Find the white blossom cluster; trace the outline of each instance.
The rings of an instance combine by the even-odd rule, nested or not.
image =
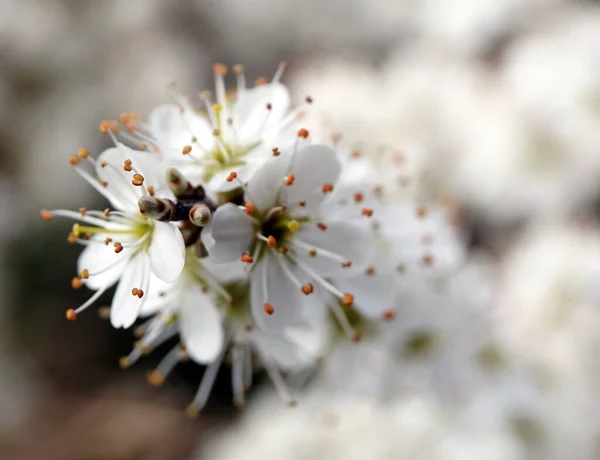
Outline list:
[[[280,65],[271,81],[261,80],[248,88],[243,67],[214,64],[215,90],[186,98],[173,87],[174,104],[156,107],[144,122],[136,113],[123,113],[118,121],[104,120],[99,127],[115,144],[94,158],[85,147],[68,159],[76,172],[111,203],[105,210],[42,210],[43,220],[64,217],[75,220],[67,241],[84,246],[72,284],[76,290],[84,286],[95,293],[83,304],[66,312],[70,321],[97,301],[112,285],[117,287],[110,308],[102,310],[115,328],[129,328],[142,318],[135,331],[139,338],[131,354],[120,361],[123,368],[131,365],[144,354],[177,335],[180,340],[149,375],[149,382],[160,385],[178,362],[187,358],[207,366],[196,397],[187,411],[194,414],[204,406],[224,357],[231,361],[234,402],[242,406],[257,362],[266,370],[283,400],[295,402],[284,377],[311,368],[324,356],[337,328],[349,343],[357,343],[396,316],[397,290],[402,288],[401,279],[408,276],[435,277],[459,263],[463,253],[457,228],[453,223],[450,205],[399,198],[398,184],[385,178],[390,169],[378,171],[378,164],[355,150],[346,150],[338,132],[329,145],[314,143],[302,119],[313,103],[311,95],[295,106],[280,79],[286,65]],[[224,80],[231,75],[236,79],[234,89],[228,89]]]

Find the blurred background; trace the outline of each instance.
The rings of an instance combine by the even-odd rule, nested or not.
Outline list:
[[[131,0],[0,0],[0,353],[0,458],[6,460],[298,458],[565,459],[600,459],[600,361],[600,232],[597,222],[600,201],[600,4],[592,0]],[[397,326],[379,341],[350,352],[342,345],[334,352],[304,409],[282,411],[265,386],[250,395],[250,408],[245,414],[232,409],[228,370],[223,370],[208,408],[197,420],[189,420],[182,411],[194,393],[203,370],[192,364],[182,364],[159,390],[148,385],[144,376],[160,357],[151,355],[128,371],[119,370],[118,359],[132,348],[131,332],[114,330],[91,312],[71,324],[64,319],[65,310],[82,302],[87,294],[70,288],[79,249],[65,243],[68,224],[41,222],[39,208],[103,208],[91,189],[69,167],[67,157],[83,145],[96,154],[109,145],[98,129],[100,121],[130,110],[146,115],[153,106],[170,101],[168,83],[175,80],[185,92],[212,87],[211,63],[244,64],[249,81],[272,75],[282,59],[289,64],[284,78],[297,102],[311,94],[320,128],[313,135],[326,141],[333,132],[342,132],[347,146],[375,155],[382,147],[402,152],[423,196],[430,200],[451,196],[460,206],[460,229],[468,252],[465,264],[447,280],[440,295],[418,281],[409,284]],[[354,396],[333,403],[328,395],[349,393]]]

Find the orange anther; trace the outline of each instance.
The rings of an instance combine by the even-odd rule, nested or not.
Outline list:
[[[311,283],[307,283],[302,286],[302,292],[306,295],[313,293],[314,289],[313,285]]]
[[[88,279],[89,277],[89,270],[87,269],[83,269],[80,274],[80,278],[84,279]]]
[[[80,161],[79,157],[75,155],[71,155],[69,158],[69,163],[73,166],[79,165]]]
[[[272,305],[269,303],[264,303],[263,308],[266,314],[271,315],[274,313],[274,309]]]
[[[76,234],[72,232],[70,232],[68,236],[67,240],[69,244],[74,244],[77,242],[77,238],[78,239]]]
[[[351,261],[348,261],[344,262],[340,265],[344,268],[350,268],[352,264],[352,262]]]
[[[254,212],[255,211],[255,207],[253,203],[249,202],[245,204],[245,213],[248,215],[252,215]]]
[[[359,192],[358,192],[354,194],[354,201],[357,203],[359,203],[363,201],[363,194]]]
[[[269,80],[265,77],[259,77],[255,82],[255,86],[263,86],[267,84],[268,84]]]
[[[52,212],[46,209],[44,209],[40,211],[40,216],[43,220],[48,221],[50,221],[53,217],[53,216]]]
[[[303,128],[298,131],[298,137],[304,138],[306,139],[309,135],[309,131]]]
[[[103,160],[100,162],[100,166],[103,168],[107,166],[107,162]]]
[[[284,254],[288,252],[288,248],[284,246],[283,246],[279,248],[278,251],[280,254]]]
[[[294,174],[289,174],[285,179],[285,185],[290,186],[294,183],[295,179],[295,178]]]
[[[365,274],[369,276],[371,276],[375,274],[375,267],[371,265],[372,266],[368,266],[365,270]]]
[[[267,244],[269,248],[273,248],[275,247],[277,243],[275,237],[271,235],[267,238]]]
[[[186,155],[190,153],[191,153],[192,149],[193,148],[189,145],[185,145],[182,150],[182,154]]]
[[[74,321],[75,320],[77,315],[74,309],[68,309],[66,312],[66,319],[70,321]]]
[[[228,70],[226,65],[225,65],[221,63],[215,63],[212,65],[212,69],[214,73],[220,76],[224,76],[226,75]]]
[[[277,147],[273,147],[272,149],[272,153],[275,157],[279,156],[281,152],[279,150]]]
[[[80,158],[85,159],[89,157],[89,153],[87,149],[84,147],[83,147],[78,150],[78,154]]]
[[[370,208],[363,208],[361,211],[361,213],[363,216],[370,217],[373,215],[373,210]]]
[[[323,184],[322,189],[322,193],[328,193],[333,191],[333,185],[328,183],[327,184]]]
[[[385,310],[383,314],[383,319],[387,321],[390,321],[394,319],[395,317],[395,312],[392,310]]]
[[[318,228],[323,231],[327,230],[327,226],[326,224],[322,222],[318,222],[317,225]]]
[[[74,289],[80,289],[83,285],[83,283],[79,277],[74,277],[71,281],[71,287]]]
[[[416,212],[417,217],[422,218],[426,217],[427,213],[427,210],[423,207],[419,208],[418,208]]]
[[[315,258],[317,254],[317,250],[315,248],[311,248],[313,249],[309,250],[309,255],[311,258]]]
[[[253,257],[247,254],[243,254],[241,257],[241,262],[248,263],[250,264],[254,262]]]
[[[356,332],[352,338],[352,341],[356,343],[360,342],[362,339],[362,333],[358,332]]]
[[[354,297],[353,295],[349,293],[345,293],[343,297],[342,302],[343,306],[347,307],[351,307],[352,306],[354,301]]]
[[[149,196],[154,196],[155,194],[155,190],[153,186],[148,186],[147,189]]]

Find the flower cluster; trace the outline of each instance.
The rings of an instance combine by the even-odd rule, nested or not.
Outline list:
[[[312,102],[310,96],[293,108],[287,88],[279,82],[285,66],[281,64],[272,80],[258,80],[253,88],[247,88],[242,66],[233,66],[236,88],[226,89],[227,66],[214,64],[215,95],[204,91],[198,99],[184,97],[173,87],[174,104],[157,107],[144,122],[136,113],[123,113],[117,121],[102,121],[100,128],[115,144],[95,158],[83,147],[69,159],[75,171],[111,203],[106,210],[42,210],[41,218],[65,217],[75,220],[67,241],[84,245],[71,286],[95,291],[81,306],[66,311],[70,321],[96,302],[105,291],[117,285],[107,316],[115,328],[128,328],[144,317],[134,330],[138,338],[132,352],[120,361],[125,368],[162,343],[179,340],[147,378],[153,384],[160,385],[178,362],[188,358],[207,367],[189,412],[195,415],[206,403],[218,370],[226,356],[231,363],[234,403],[242,405],[257,365],[264,367],[283,400],[294,403],[284,375],[312,368],[326,350],[333,324],[355,343],[377,327],[377,322],[393,320],[401,278],[411,271],[425,276],[461,258],[447,238],[453,231],[445,212],[426,207],[425,203],[396,201],[398,181],[387,181],[388,171],[377,171],[376,165],[358,151],[345,149],[336,133],[332,145],[314,144],[301,118]]]

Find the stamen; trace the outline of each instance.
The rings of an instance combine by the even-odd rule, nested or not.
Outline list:
[[[323,231],[325,231],[327,230],[327,226],[326,224],[322,222],[319,222],[316,224],[319,229]]]
[[[249,202],[245,204],[245,213],[250,216],[254,213],[255,209],[255,207],[253,203]]]
[[[50,221],[53,217],[53,213],[50,210],[44,209],[40,211],[40,215],[42,219],[46,221]]]
[[[271,81],[272,83],[276,83],[279,82],[287,66],[287,62],[283,61],[281,62],[280,62],[276,71]]]
[[[361,213],[363,216],[370,217],[373,215],[373,210],[370,208],[363,208],[361,211]]]
[[[298,137],[306,139],[309,135],[309,131],[303,128],[299,130],[297,136],[298,134]]]
[[[232,366],[231,375],[232,379],[233,401],[234,406],[238,408],[243,408],[245,404],[244,397],[244,361],[245,353],[243,348],[239,347],[234,347],[231,352],[232,356]]]
[[[395,317],[395,312],[392,310],[385,310],[383,314],[383,319],[387,321],[390,321],[394,319]]]
[[[322,193],[324,194],[332,192],[334,187],[333,186],[332,184],[328,183],[327,184],[323,184],[322,189]]]
[[[314,289],[313,285],[310,283],[306,283],[306,284],[302,286],[302,292],[306,295],[313,293]]]
[[[264,303],[263,308],[266,314],[271,315],[274,313],[274,307],[269,303]]]
[[[203,407],[204,407],[209,396],[218,372],[219,367],[220,367],[227,348],[228,338],[219,356],[207,367],[203,376],[197,393],[192,403],[187,407],[186,412],[190,417],[195,417]]]
[[[294,174],[289,174],[289,175],[285,177],[284,182],[286,186],[290,186],[294,183],[295,179],[295,178]]]
[[[245,263],[252,264],[254,261],[253,257],[248,254],[243,254],[241,257],[241,262]]]
[[[147,382],[153,386],[159,386],[163,384],[167,376],[174,368],[181,359],[181,347],[178,345],[173,348],[165,355],[156,368],[147,374]]]
[[[297,237],[293,239],[292,244],[296,246],[305,250],[309,251],[309,253],[314,251],[314,257],[317,255],[322,256],[341,263],[344,264],[348,263],[347,259],[338,254],[319,247],[312,246]]]

